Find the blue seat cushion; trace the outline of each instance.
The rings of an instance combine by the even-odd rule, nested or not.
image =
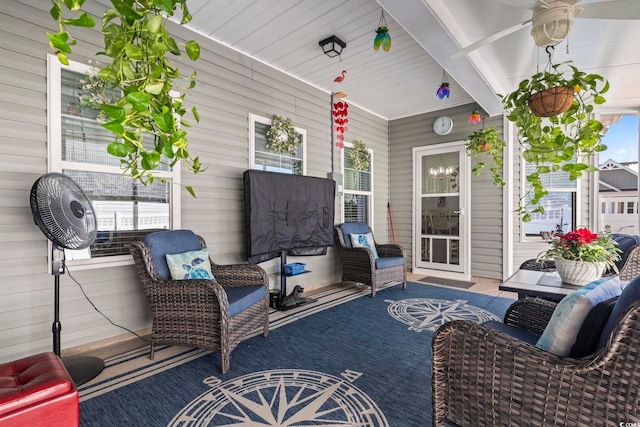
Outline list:
[[[343,238],[346,247],[352,248],[351,238],[350,240],[350,234],[365,234],[370,232],[370,229],[367,223],[344,223],[339,226],[342,232]]]
[[[637,276],[626,285],[618,299],[604,328],[599,340],[597,349],[600,349],[605,346],[618,320],[634,302],[640,298],[640,276]]]
[[[531,345],[535,346],[539,338],[539,336],[529,331],[524,330],[513,326],[508,325],[502,322],[496,321],[489,321],[481,324],[492,329],[506,334],[514,338],[527,343]]]
[[[190,230],[174,230],[170,231],[161,231],[149,233],[142,238],[142,242],[146,244],[150,250],[152,258],[158,274],[164,280],[171,280],[170,272],[166,258],[166,254],[177,254],[192,251],[196,251],[202,249],[202,245],[197,235]]]
[[[226,287],[224,289],[227,295],[229,306],[229,317],[231,318],[247,309],[259,301],[265,300],[267,294],[265,286],[260,285],[256,286]]]
[[[400,266],[404,265],[405,261],[403,257],[380,257],[382,258],[378,258],[375,262],[376,266],[376,269],[380,269],[392,267]]]

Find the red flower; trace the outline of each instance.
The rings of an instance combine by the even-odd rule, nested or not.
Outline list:
[[[590,243],[595,240],[598,239],[598,235],[593,233],[587,228],[578,228],[560,237],[565,240],[570,242],[574,242],[579,245],[586,244]]]

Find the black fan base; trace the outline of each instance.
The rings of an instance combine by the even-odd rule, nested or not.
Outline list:
[[[104,363],[102,359],[96,357],[86,356],[74,356],[62,358],[62,361],[74,382],[77,387],[91,380],[101,373],[104,368]]]

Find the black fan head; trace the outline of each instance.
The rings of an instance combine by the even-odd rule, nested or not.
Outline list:
[[[33,184],[30,195],[30,205],[35,222],[48,239],[61,248],[77,250],[87,248],[95,239],[97,234],[96,217],[90,200],[76,182],[66,175],[59,173],[49,173],[42,176]]]

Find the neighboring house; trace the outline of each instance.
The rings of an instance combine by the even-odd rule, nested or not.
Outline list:
[[[202,119],[189,130],[190,149],[209,169],[198,175],[178,171],[177,181],[196,190],[197,199],[179,186],[162,185],[144,197],[123,178],[130,194],[120,190],[98,206],[101,226],[113,229],[99,235],[91,259],[70,259],[67,273],[61,276],[62,349],[105,340],[116,340],[129,334],[108,322],[87,301],[82,292],[114,323],[136,331],[151,327],[148,306],[130,257],[112,245],[136,223],[138,235],[150,228],[188,228],[205,237],[213,261],[222,264],[246,262],[242,173],[249,168],[284,169],[323,178],[337,172],[345,176],[344,193],[336,197],[336,224],[346,217],[368,219],[378,241],[385,243],[394,237],[407,253],[409,269],[419,273],[465,278],[472,276],[504,279],[523,262],[546,248],[537,230],[527,229],[514,212],[524,190],[524,171],[513,125],[499,116],[486,118],[482,125],[496,128],[509,143],[504,164],[505,187],[494,187],[488,169],[473,177],[463,141],[476,128],[466,120],[477,105],[470,103],[423,114],[388,120],[353,105],[349,108],[348,152],[351,141],[363,140],[372,153],[372,169],[363,173],[357,185],[344,151],[331,142],[331,95],[212,40],[171,23],[169,28],[181,42],[193,37],[201,44],[201,60],[187,66],[197,71],[198,83],[185,103],[195,103]],[[87,156],[80,148],[65,152],[64,142],[72,133],[83,140],[88,135],[81,119],[59,101],[73,97],[72,79],[64,81],[58,62],[46,60],[50,50],[45,33],[54,30],[48,2],[31,0],[9,1],[0,12],[0,146],[0,191],[3,201],[0,207],[0,362],[51,349],[51,325],[53,318],[53,278],[49,272],[49,243],[33,221],[29,205],[30,186],[44,173],[62,170],[77,177],[93,177],[82,184],[108,188],[105,176],[113,174],[113,165],[90,165],[68,158],[69,154]],[[274,113],[290,117],[304,136],[302,150],[294,157],[273,159],[273,153],[264,152],[264,133]],[[571,223],[592,226],[588,212],[595,210],[588,179],[551,188],[561,203],[571,203]],[[299,260],[308,263],[311,272],[289,282],[311,289],[340,281],[340,264],[332,247],[326,255]],[[72,60],[86,67],[103,39],[98,29],[81,29]],[[450,222],[444,234],[426,223],[428,210],[447,209]],[[454,130],[441,136],[435,133],[432,125],[439,115],[453,118]],[[278,286],[277,259],[260,264],[268,273],[271,286]],[[431,171],[443,171],[436,186],[422,185],[432,179]],[[123,206],[136,206],[138,210],[130,215],[120,215]],[[102,10],[99,2],[86,1],[92,11]],[[393,234],[390,225],[390,212],[393,216]],[[142,201],[150,204],[139,210]]]
[[[599,188],[601,227],[608,225],[612,227],[612,231],[630,234],[638,234],[637,226],[638,222],[638,162],[619,162],[609,159],[599,165]]]

